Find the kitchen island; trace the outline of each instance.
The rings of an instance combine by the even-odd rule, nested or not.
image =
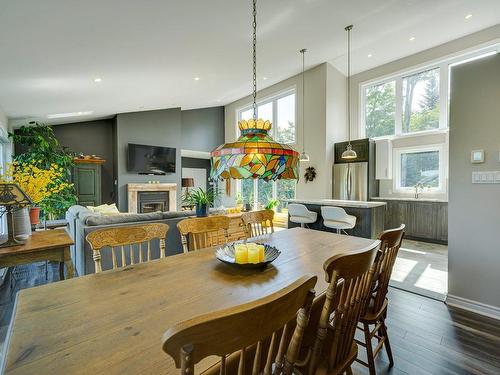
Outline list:
[[[316,222],[312,224],[308,224],[308,228],[325,231],[335,232],[335,229],[328,228],[323,225],[323,219],[321,215],[321,206],[335,206],[343,208],[347,214],[352,215],[356,217],[356,225],[353,229],[345,231],[350,235],[374,239],[384,230],[385,212],[386,203],[378,201],[354,201],[344,200],[322,199],[291,199],[283,201],[290,203],[304,204],[310,211],[318,212],[318,218]],[[290,222],[290,218],[288,218],[288,228],[300,226],[300,224]]]

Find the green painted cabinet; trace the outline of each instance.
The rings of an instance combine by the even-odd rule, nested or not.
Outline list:
[[[77,161],[76,160],[72,178],[76,193],[79,205],[86,206],[97,206],[101,204],[101,170],[103,161],[95,162],[87,162],[83,160],[81,161]]]

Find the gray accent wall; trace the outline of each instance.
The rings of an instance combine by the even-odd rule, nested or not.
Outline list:
[[[468,300],[500,308],[500,293],[498,289],[500,285],[500,184],[471,184],[472,171],[500,171],[499,153],[500,145],[500,54],[497,55],[456,66],[451,69],[450,136],[449,215],[449,296]],[[485,149],[485,164],[470,164],[470,152],[477,149]]]
[[[149,181],[157,181],[177,184],[178,209],[180,208],[181,190],[181,145],[182,141],[181,126],[181,108],[118,114],[116,120],[116,147],[117,175],[118,206],[120,211],[127,212],[128,207],[127,192],[127,183],[146,183]],[[136,173],[129,173],[127,170],[127,147],[129,143],[176,148],[176,172],[167,174],[164,176],[158,176],[140,175]]]
[[[103,203],[109,203],[114,202],[113,187],[113,152],[112,148],[113,142],[113,119],[102,120],[83,122],[75,124],[65,124],[53,126],[54,134],[60,143],[78,154],[83,153],[87,155],[96,155],[106,160],[101,169],[101,195]]]
[[[224,127],[220,125],[224,123],[224,107],[213,107],[207,108],[181,111],[182,123],[182,148],[187,150],[204,151],[211,151],[224,142]]]

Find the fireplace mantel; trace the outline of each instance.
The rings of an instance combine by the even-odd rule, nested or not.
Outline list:
[[[148,191],[150,192],[154,191],[158,192],[163,191],[169,191],[169,211],[177,211],[177,184],[173,183],[131,183],[127,184],[128,200],[128,213],[138,213],[137,200],[138,192]]]

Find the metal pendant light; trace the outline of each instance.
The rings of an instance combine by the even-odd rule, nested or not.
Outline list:
[[[351,108],[350,103],[350,89],[351,67],[351,38],[350,34],[353,27],[353,25],[350,25],[344,28],[347,32],[347,39],[348,51],[347,58],[348,56],[347,73],[347,116],[348,122],[347,120],[348,132],[348,144],[345,151],[342,154],[342,159],[353,159],[357,158],[357,153],[352,149],[351,140],[351,117],[350,112]]]
[[[305,52],[307,52],[307,49],[301,49],[300,52],[302,55],[302,153],[300,154],[299,161],[304,162],[308,162],[310,159],[309,155],[305,152]]]
[[[256,99],[257,94],[256,51],[257,35],[256,0],[253,0],[253,20],[252,24],[253,28],[253,118],[247,121],[243,120],[238,123],[241,134],[237,141],[221,145],[211,152],[211,169],[210,178],[215,179],[262,179],[266,181],[282,179],[298,179],[298,169],[299,153],[288,145],[276,142],[268,133],[271,129],[271,121],[258,119]]]

